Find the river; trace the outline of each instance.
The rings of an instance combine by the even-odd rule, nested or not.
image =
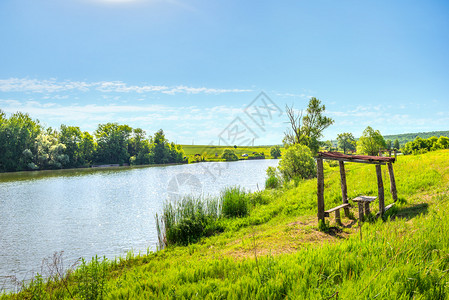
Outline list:
[[[10,287],[6,276],[14,275],[20,280],[28,279],[34,274],[41,271],[42,260],[51,256],[56,252],[64,251],[64,260],[66,267],[81,257],[88,259],[97,254],[112,259],[120,256],[124,257],[131,249],[135,254],[156,250],[157,236],[155,225],[155,214],[161,211],[165,199],[175,199],[188,194],[196,196],[218,196],[224,187],[239,185],[250,191],[263,189],[268,166],[277,166],[279,160],[252,160],[233,162],[210,162],[195,164],[132,168],[62,170],[0,174],[0,289]]]

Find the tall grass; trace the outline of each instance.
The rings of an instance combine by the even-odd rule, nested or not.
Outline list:
[[[162,249],[169,245],[173,245],[177,244],[186,245],[190,243],[195,242],[201,237],[210,235],[218,228],[214,225],[220,214],[219,200],[214,198],[201,200],[203,199],[186,196],[180,200],[176,200],[164,203],[163,211],[161,217],[156,213],[156,225],[158,236],[159,247]]]
[[[217,232],[223,231],[222,225],[218,222],[220,218],[226,218],[243,217],[248,214],[250,201],[259,202],[263,201],[256,197],[250,198],[243,188],[237,187],[224,188],[219,198],[201,199],[188,196],[181,199],[164,203],[163,211],[161,217],[156,213],[156,226],[158,237],[159,248],[162,249],[169,245],[186,245],[198,241],[201,237],[209,236]]]
[[[247,194],[243,188],[236,186],[238,187],[231,187],[225,188],[225,190],[221,193],[221,197],[222,211],[223,216],[230,218],[239,217],[243,217],[247,215],[249,210],[249,198]]]

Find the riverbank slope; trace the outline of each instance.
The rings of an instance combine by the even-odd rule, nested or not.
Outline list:
[[[316,179],[291,183],[282,189],[262,191],[257,194],[257,199],[247,217],[222,220],[224,232],[187,246],[177,246],[146,255],[130,255],[126,258],[104,263],[97,259],[88,266],[82,266],[74,274],[47,285],[37,280],[21,293],[1,298],[26,298],[36,294],[56,298],[80,298],[86,295],[102,295],[111,299],[185,298],[191,299],[226,298],[277,299],[281,298],[306,299],[329,299],[333,297],[342,299],[367,298],[392,299],[411,298],[442,299],[449,296],[449,189],[449,150],[442,150],[421,155],[400,157],[394,165],[398,189],[399,201],[387,214],[385,220],[375,219],[360,226],[353,219],[343,219],[344,226],[336,226],[332,218],[327,232],[319,231],[316,219]],[[377,188],[374,166],[347,163],[348,197],[353,198],[358,195],[375,195]],[[340,204],[341,200],[338,166],[325,163],[326,207],[332,207]],[[383,173],[385,186],[389,187],[388,174],[385,169]],[[386,193],[386,205],[392,202],[390,194]]]

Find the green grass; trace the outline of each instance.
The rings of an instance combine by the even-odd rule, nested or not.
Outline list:
[[[400,201],[387,214],[387,219],[368,222],[359,227],[351,220],[342,218],[347,227],[335,227],[332,218],[329,233],[319,232],[316,217],[316,179],[288,183],[283,189],[271,189],[247,195],[251,208],[245,218],[223,218],[219,221],[223,232],[185,246],[171,246],[162,251],[109,262],[104,289],[108,299],[280,299],[447,299],[449,295],[449,175],[449,151],[443,150],[420,155],[399,157],[394,167]],[[377,183],[374,165],[347,163],[348,196],[377,195]],[[332,207],[341,203],[339,168],[325,163],[325,206]],[[44,298],[50,294],[70,298],[67,288],[54,289],[57,283],[45,286],[44,282],[39,290]],[[82,276],[71,276],[68,280],[68,288],[76,299],[82,298],[77,292]],[[391,203],[388,173],[383,166],[386,204]],[[28,291],[0,298],[19,298]]]

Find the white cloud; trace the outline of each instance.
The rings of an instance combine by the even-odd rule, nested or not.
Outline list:
[[[121,81],[105,81],[95,82],[73,81],[68,80],[64,81],[58,81],[54,79],[43,80],[23,78],[9,78],[7,79],[0,79],[0,92],[13,92],[36,93],[52,93],[68,91],[79,91],[81,92],[96,91],[104,93],[128,93],[132,92],[141,94],[144,93],[160,93],[172,95],[179,94],[214,94],[251,92],[251,89],[227,89],[219,88],[197,87],[193,87],[182,85],[173,86],[157,85],[129,85]]]

